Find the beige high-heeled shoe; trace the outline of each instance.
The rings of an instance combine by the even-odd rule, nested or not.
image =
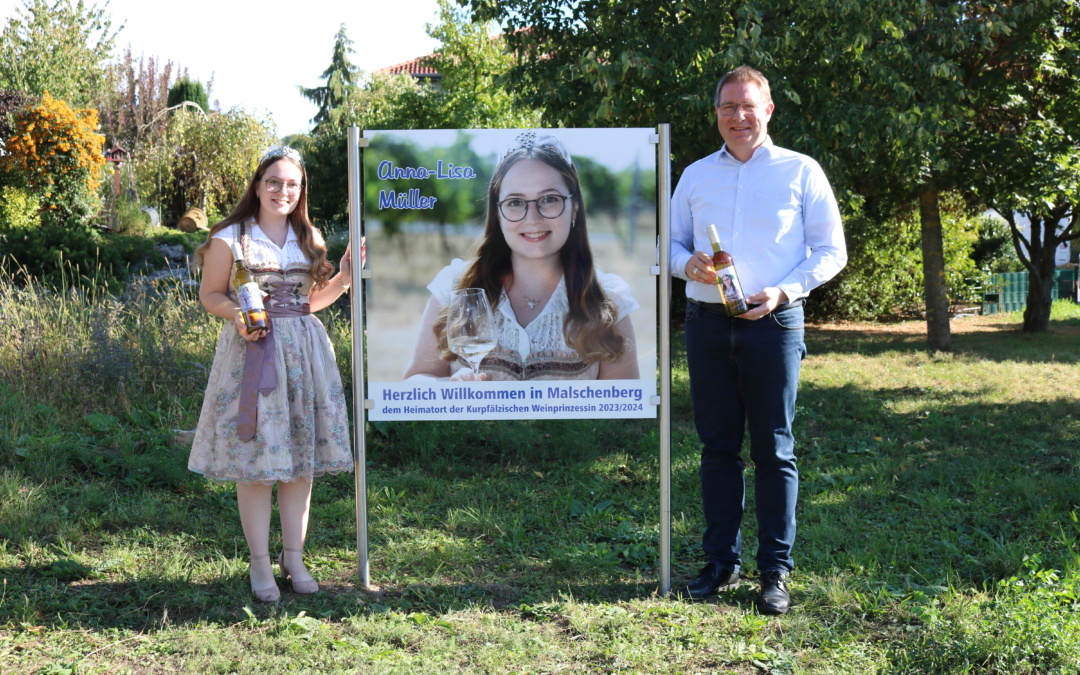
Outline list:
[[[272,586],[260,589],[256,589],[252,583],[251,590],[254,597],[261,602],[277,602],[280,598],[280,591],[276,583]],[[265,559],[269,561],[269,553],[250,557],[249,568],[249,579],[251,574],[252,563]]]
[[[295,579],[284,564],[284,552],[302,553],[302,549],[291,549],[285,548],[279,556],[278,563],[283,575],[290,580],[292,591],[301,595],[316,594],[319,590],[319,584],[309,575],[309,579],[303,580]]]

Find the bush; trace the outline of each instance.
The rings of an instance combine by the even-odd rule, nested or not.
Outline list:
[[[73,110],[63,101],[54,99],[46,93],[39,104],[19,110],[14,116],[15,128],[6,145],[7,156],[3,157],[5,171],[18,175],[40,196],[43,225],[84,225],[98,208],[96,191],[104,160],[102,149],[104,137],[95,132],[98,125],[96,110]]]
[[[172,246],[179,245],[183,246],[187,253],[193,253],[197,247],[206,241],[207,237],[206,232],[199,232],[187,233],[172,229],[164,228],[158,228],[151,234],[154,245],[168,245]]]
[[[142,261],[152,254],[152,242],[140,237],[112,236],[107,246],[102,235],[86,227],[74,226],[68,227],[47,226],[31,229],[12,230],[7,236],[6,255],[0,261],[0,270],[12,277],[27,276],[52,287],[95,286],[113,292],[117,292],[128,276],[130,266]]]
[[[1024,271],[1025,269],[1018,257],[1012,241],[1011,229],[1006,220],[997,215],[986,214],[978,219],[978,239],[975,245],[971,256],[978,268],[986,273],[988,277],[992,274]]]
[[[123,234],[140,235],[147,235],[153,227],[149,214],[142,210],[141,206],[137,201],[120,197],[114,202],[116,215],[116,231]]]
[[[336,266],[344,254],[349,241],[349,233],[345,230],[326,236],[327,254],[327,259]]]
[[[917,211],[910,211],[883,222],[860,213],[845,218],[844,226],[849,258],[847,266],[838,276],[812,293],[807,309],[808,317],[820,321],[840,319],[873,320],[920,317],[924,309],[921,225]],[[973,302],[988,279],[986,271],[978,268],[973,257],[983,220],[972,215],[956,195],[942,195],[941,204],[947,289],[952,303]]]
[[[160,269],[169,265],[156,250],[158,245],[182,246],[189,255],[206,239],[205,232],[185,233],[165,228],[153,228],[145,235],[106,234],[84,227],[37,227],[10,231],[0,259],[0,272],[10,278],[26,281],[33,278],[35,283],[55,288],[79,287],[88,289],[92,288],[117,293],[135,270],[142,269]]]
[[[37,227],[40,222],[39,210],[40,202],[37,196],[32,192],[23,188],[7,185],[0,188],[0,231]]]
[[[8,89],[0,89],[0,148],[6,148],[8,140],[15,131],[15,114],[33,100],[26,93]],[[25,178],[17,172],[13,171],[13,167],[0,156],[0,188],[7,186],[25,187]],[[6,201],[6,195],[0,194],[0,209],[4,208]],[[0,230],[4,227],[2,216],[0,216]]]
[[[922,307],[922,284],[921,255],[917,220],[912,219],[881,223],[861,214],[845,219],[844,225],[848,251],[848,263],[838,276],[812,293],[807,309],[808,316],[816,320],[830,320],[839,318],[868,320],[913,315]]]

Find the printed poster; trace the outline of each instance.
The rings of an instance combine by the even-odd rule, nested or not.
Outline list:
[[[477,130],[365,131],[368,143],[362,154],[364,224],[371,277],[365,281],[367,394],[370,420],[641,418],[657,416],[657,374],[658,278],[654,271],[657,238],[656,147],[654,129]]]

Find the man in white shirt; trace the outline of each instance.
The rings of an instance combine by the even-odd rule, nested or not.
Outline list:
[[[836,275],[847,261],[839,209],[825,174],[812,158],[773,145],[766,130],[774,108],[767,79],[758,71],[743,65],[720,78],[714,102],[724,147],[686,168],[673,194],[671,264],[672,274],[687,280],[686,345],[696,429],[702,444],[700,476],[706,529],[702,540],[707,562],[697,578],[676,593],[696,600],[738,583],[742,551],[740,526],[744,508],[742,443],[748,432],[754,465],[758,540],[757,564],[762,583],[756,606],[763,614],[783,614],[791,606],[785,579],[792,569],[798,476],[791,432],[801,360],[805,355],[802,304],[810,290]],[[722,246],[733,258],[750,310],[736,318],[728,317],[719,289],[706,227],[716,226]]]

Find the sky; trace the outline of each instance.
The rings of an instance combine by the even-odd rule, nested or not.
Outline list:
[[[134,58],[153,56],[159,62],[171,61],[205,85],[214,79],[209,102],[219,101],[222,111],[238,107],[275,123],[279,137],[307,131],[317,108],[301,96],[296,86],[315,87],[324,84],[318,77],[330,64],[334,38],[342,22],[346,25],[346,34],[354,43],[350,61],[367,73],[430,53],[439,45],[425,33],[425,24],[437,22],[438,0],[311,0],[240,2],[229,0],[190,0],[162,5],[144,0],[110,0],[106,7],[115,27],[124,24],[115,40],[117,57],[130,44]],[[23,0],[0,0],[0,14],[4,27],[23,5]],[[85,0],[87,5],[105,6],[104,0]]]

